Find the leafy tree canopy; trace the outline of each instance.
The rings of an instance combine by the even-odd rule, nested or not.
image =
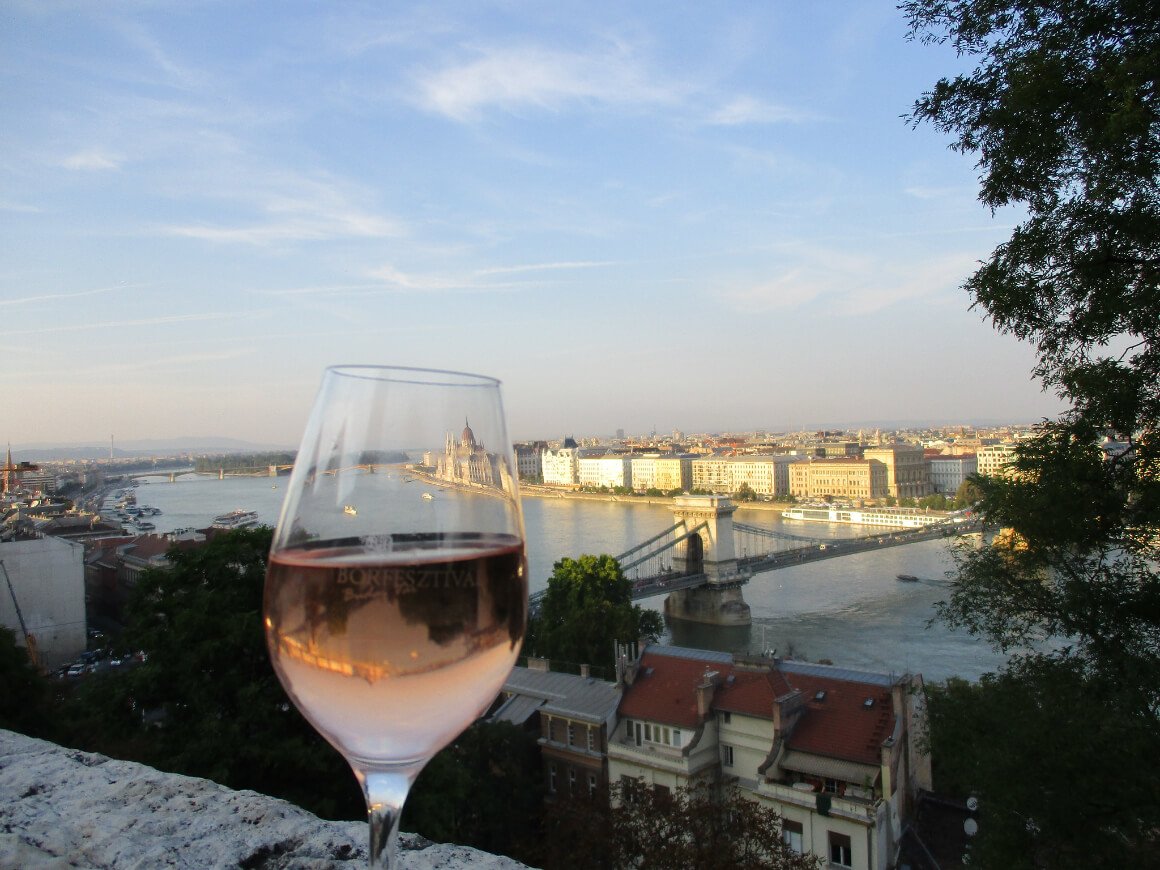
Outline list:
[[[52,697],[48,680],[37,671],[30,661],[27,650],[17,644],[15,632],[0,625],[0,728],[41,736],[45,736],[45,730],[49,723]]]
[[[525,648],[530,654],[560,661],[605,667],[611,672],[614,662],[614,644],[645,638],[655,640],[663,631],[663,622],[659,614],[632,604],[632,584],[624,575],[616,558],[606,555],[583,555],[576,559],[566,557],[556,562],[539,614],[531,619]]]
[[[782,820],[778,813],[745,798],[734,788],[718,794],[708,786],[671,792],[634,780],[625,780],[613,786],[613,806],[609,820],[609,839],[614,867],[636,867],[642,870],[683,870],[694,867],[703,870],[741,870],[763,868],[778,870],[815,870],[823,865],[817,856],[794,852],[782,838]]]
[[[206,777],[235,788],[251,788],[291,800],[324,816],[358,818],[364,814],[362,798],[346,763],[305,721],[284,692],[270,664],[262,626],[262,600],[266,563],[272,532],[268,527],[221,534],[201,548],[170,551],[168,568],[149,569],[142,574],[128,606],[129,636],[134,646],[147,652],[147,661],[110,687],[127,698],[119,709],[161,714],[160,725],[151,736],[151,763],[169,770]],[[131,726],[141,728],[139,715]]]
[[[903,4],[914,39],[949,43],[977,64],[971,73],[941,80],[915,103],[911,118],[953,135],[955,149],[978,157],[982,202],[993,209],[1014,205],[1026,216],[964,286],[999,330],[1031,343],[1037,350],[1036,377],[1070,403],[1070,409],[1018,446],[1012,475],[977,479],[984,519],[1011,530],[1000,546],[960,552],[951,597],[939,611],[948,622],[982,635],[1002,649],[1041,643],[973,694],[974,714],[1001,722],[984,754],[1002,774],[989,775],[961,753],[960,781],[980,789],[980,800],[1002,808],[979,833],[993,866],[1117,867],[1125,849],[1150,853],[1160,816],[1155,787],[1130,774],[1116,787],[1101,789],[1099,768],[1112,762],[1103,754],[1033,752],[1013,725],[1014,710],[1023,710],[1047,732],[1077,716],[1074,704],[1085,704],[1092,729],[1114,727],[1142,758],[1160,754],[1160,352],[1160,20],[1155,3],[1138,0],[910,0]],[[1122,443],[1109,451],[1099,445],[1107,434]],[[1075,822],[1095,807],[1098,824]],[[1021,694],[1037,706],[1011,705]],[[1044,784],[1031,796],[1028,781]],[[1018,772],[1008,762],[1020,755]]]

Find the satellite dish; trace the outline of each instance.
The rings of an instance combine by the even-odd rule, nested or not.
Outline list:
[[[978,831],[978,822],[972,818],[967,818],[964,823],[964,832],[968,837],[972,837],[976,835]]]
[[[978,808],[978,799],[974,796],[969,796],[966,802],[967,809],[972,812],[976,811]]]

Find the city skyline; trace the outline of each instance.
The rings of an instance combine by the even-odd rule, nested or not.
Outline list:
[[[324,365],[351,361],[481,371],[502,379],[513,440],[559,436],[580,421],[593,432],[738,431],[871,420],[1034,421],[1063,407],[1030,379],[1033,350],[993,331],[957,287],[1020,218],[1014,211],[992,215],[977,203],[975,171],[936,130],[909,128],[901,116],[939,78],[967,67],[950,49],[907,42],[905,20],[891,5],[807,8],[789,3],[623,9],[610,4],[405,6],[281,4],[277,16],[250,4],[102,3],[13,2],[0,40],[5,116],[0,215],[8,241],[0,287],[0,387],[12,444],[223,436],[264,443],[296,445]]]

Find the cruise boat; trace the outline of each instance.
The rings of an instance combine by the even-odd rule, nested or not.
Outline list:
[[[228,513],[215,517],[211,524],[213,528],[228,529],[234,529],[247,527],[257,524],[258,520],[257,512],[238,509]]]

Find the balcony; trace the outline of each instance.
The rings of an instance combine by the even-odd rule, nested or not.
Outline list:
[[[767,782],[762,779],[756,780],[745,779],[737,781],[741,787],[769,800],[811,811],[817,811],[818,792],[802,790],[783,783]],[[830,794],[831,803],[828,815],[871,826],[875,824],[878,813],[878,800],[841,796]]]

